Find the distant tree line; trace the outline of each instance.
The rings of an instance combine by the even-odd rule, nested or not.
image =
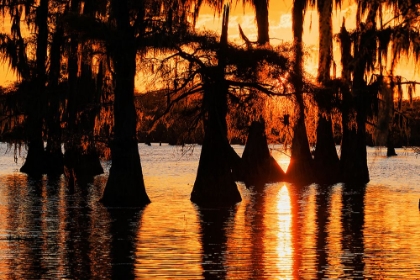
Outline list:
[[[243,44],[234,44],[228,41],[229,7],[224,1],[74,0],[46,0],[32,1],[0,0],[0,8],[3,18],[11,23],[10,31],[0,35],[0,51],[2,58],[19,75],[19,81],[1,95],[1,139],[17,146],[25,144],[28,150],[26,160],[20,171],[34,177],[65,174],[69,185],[79,184],[103,172],[99,157],[108,156],[112,162],[102,200],[106,206],[141,206],[150,202],[144,183],[138,147],[139,136],[148,141],[160,131],[165,131],[168,143],[179,144],[189,141],[202,143],[202,150],[191,200],[200,205],[231,205],[241,200],[235,181],[243,181],[249,186],[275,181],[288,181],[303,185],[313,183],[333,184],[337,182],[354,183],[360,187],[369,181],[366,146],[370,142],[386,139],[389,156],[395,154],[394,148],[409,132],[409,117],[402,98],[405,91],[410,102],[418,82],[406,80],[395,74],[395,68],[403,54],[418,59],[420,52],[418,25],[419,5],[418,1],[357,1],[356,30],[348,31],[344,19],[339,34],[332,33],[332,15],[334,7],[339,8],[342,1],[323,0],[315,1],[294,0],[292,10],[294,41],[276,46],[270,44],[267,0],[245,1],[254,8],[258,32],[257,41],[251,41],[239,26]],[[303,67],[305,56],[302,38],[305,11],[314,7],[319,13],[319,60],[316,81],[307,80]],[[195,23],[202,3],[210,4],[222,18],[222,34],[195,31]],[[267,138],[276,134],[279,141],[290,141],[290,165],[285,173],[271,157],[267,148]],[[160,91],[139,97],[135,96],[135,76],[153,75],[153,85]],[[341,73],[337,75],[332,52],[334,39],[339,43],[341,50]],[[242,159],[231,147],[231,139],[244,140],[246,135],[246,146]],[[339,139],[342,153],[337,154],[336,144]],[[287,109],[282,112],[275,105],[280,103]]]

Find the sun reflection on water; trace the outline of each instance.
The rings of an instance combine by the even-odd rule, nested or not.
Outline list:
[[[292,269],[293,261],[292,256],[293,252],[292,245],[292,233],[291,229],[292,217],[291,204],[289,192],[287,186],[283,185],[278,194],[277,199],[278,224],[277,229],[278,229],[277,238],[277,245],[276,249],[277,255],[277,266],[283,276],[280,278],[285,280],[284,275],[288,278],[292,278]]]

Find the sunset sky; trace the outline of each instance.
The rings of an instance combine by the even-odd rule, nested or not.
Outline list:
[[[269,12],[269,21],[270,43],[274,45],[284,42],[291,42],[293,38],[292,31],[292,17],[291,13],[292,7],[292,0],[283,0],[281,1],[270,1]],[[229,22],[229,36],[230,40],[239,44],[243,43],[239,36],[238,27],[239,23],[244,32],[251,41],[256,41],[257,37],[257,29],[253,7],[249,6],[244,7],[241,3],[232,7]],[[306,57],[305,64],[306,70],[315,76],[318,60],[318,16],[316,11],[311,9],[306,13],[303,39],[306,49],[312,56]],[[205,6],[201,11],[197,24],[197,29],[217,30],[219,33],[221,29],[221,18],[213,13],[211,8]],[[346,0],[341,9],[333,13],[334,28],[333,32],[337,33],[342,23],[343,17],[347,18],[346,23],[349,28],[354,28],[352,21],[355,17],[355,6],[349,6]],[[335,50],[338,50],[339,46],[335,44]],[[336,59],[337,64],[340,61]]]
[[[279,1],[269,1],[269,21],[270,43],[273,45],[283,42],[291,42],[293,38],[292,35],[292,18],[291,13],[293,0],[283,0]],[[230,40],[239,44],[243,43],[239,36],[238,28],[238,24],[240,24],[244,32],[251,41],[256,41],[257,37],[257,29],[253,7],[249,6],[244,7],[241,3],[232,6],[229,20],[229,36]],[[316,10],[309,9],[306,14],[304,25],[303,41],[309,56],[305,58],[305,69],[312,75],[316,75],[318,60],[318,15]],[[355,28],[356,10],[356,6],[353,1],[344,0],[341,8],[333,9],[333,33],[337,34],[345,18],[346,26],[349,31]],[[197,29],[217,30],[219,33],[221,29],[221,19],[218,15],[214,15],[213,10],[206,5],[201,11],[197,24]],[[411,64],[404,59],[397,68],[397,74],[402,76],[410,80],[414,79],[419,80],[419,74],[411,58]],[[339,74],[340,64],[340,46],[334,41],[334,59],[337,66],[337,75]]]
[[[270,44],[275,45],[284,42],[292,42],[292,29],[291,20],[292,0],[282,0],[280,1],[270,1],[269,16]],[[239,3],[231,6],[229,26],[229,35],[230,41],[240,44],[243,43],[239,36],[238,28],[238,24],[240,24],[244,32],[250,40],[255,41],[257,37],[257,31],[254,12],[252,7],[242,5],[241,0]],[[305,58],[305,68],[308,73],[312,75],[316,75],[318,59],[318,16],[316,11],[310,9],[306,14],[303,40],[309,56]],[[355,16],[356,6],[348,1],[344,1],[341,9],[334,10],[333,21],[334,34],[338,32],[344,18],[346,18],[346,25],[349,30],[355,28]],[[221,28],[221,18],[209,6],[203,6],[200,13],[196,27],[199,30],[211,30],[220,32]],[[2,62],[0,62],[0,79],[0,84],[6,86],[15,81],[16,78],[13,72]],[[398,74],[410,80],[418,78],[418,73],[414,74],[414,65],[404,62],[400,64]],[[338,67],[340,66],[339,45],[334,42],[334,59]],[[4,20],[0,24],[0,32],[8,32],[10,29],[10,23]]]

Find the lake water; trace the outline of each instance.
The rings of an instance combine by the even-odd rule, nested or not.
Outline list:
[[[420,195],[420,162],[410,150],[397,149],[398,157],[386,158],[386,149],[368,148],[368,162],[372,181],[364,188],[340,184],[328,187],[312,185],[301,188],[288,183],[269,184],[263,192],[259,193],[238,184],[243,200],[234,207],[227,209],[199,209],[189,199],[196,173],[201,146],[196,146],[191,149],[154,144],[150,147],[143,144],[139,144],[147,193],[153,202],[142,209],[106,209],[99,202],[108,173],[96,177],[92,183],[69,191],[62,177],[34,180],[18,172],[22,159],[14,164],[12,152],[6,153],[6,144],[0,144],[0,279],[308,279],[420,279],[420,214],[418,206]],[[271,146],[274,156],[283,168],[287,167],[288,157],[279,151],[279,147]],[[244,146],[233,146],[240,155]],[[103,162],[105,169],[109,170],[109,162]]]

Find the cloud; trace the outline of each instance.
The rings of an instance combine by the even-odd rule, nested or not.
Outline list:
[[[278,27],[281,28],[286,28],[290,29],[292,26],[292,18],[291,14],[282,14],[280,17],[280,21]]]

